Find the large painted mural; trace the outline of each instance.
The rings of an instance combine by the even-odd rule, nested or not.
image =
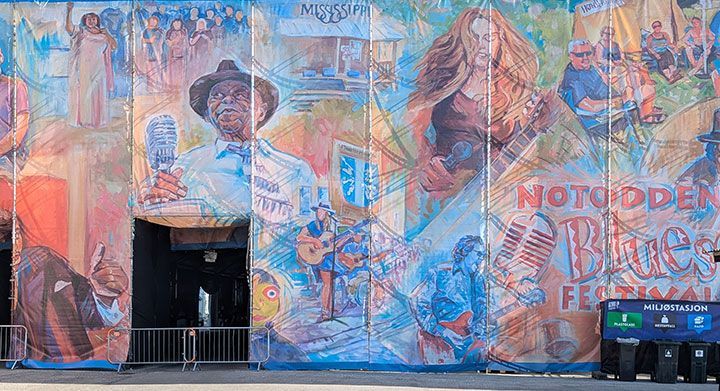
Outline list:
[[[107,330],[131,325],[132,221],[135,217],[179,229],[195,228],[191,242],[236,240],[237,227],[250,224],[252,325],[270,328],[271,356],[266,368],[344,368],[348,369],[574,371],[599,367],[599,301],[610,298],[718,300],[717,268],[705,251],[717,247],[720,200],[720,7],[703,0],[407,0],[228,0],[214,1],[20,1],[0,3],[0,179],[0,233],[13,248],[17,282],[14,321],[29,328],[32,366],[105,366]],[[262,357],[265,342],[259,334],[250,343],[251,357]]]

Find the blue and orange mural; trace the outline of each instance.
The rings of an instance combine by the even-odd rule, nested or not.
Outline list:
[[[237,228],[250,224],[251,324],[271,329],[271,358],[266,368],[346,368],[351,369],[573,371],[599,367],[599,301],[611,298],[718,300],[717,268],[705,251],[718,247],[720,104],[720,8],[706,1],[596,0],[581,1],[439,0],[237,0],[233,1],[17,1],[0,3],[2,65],[0,113],[0,229],[13,247],[18,284],[14,321],[29,328],[32,365],[105,366],[107,330],[131,324],[132,220],[141,219],[176,228],[222,228],[224,239],[234,240]],[[252,337],[250,356],[262,356],[262,340]]]

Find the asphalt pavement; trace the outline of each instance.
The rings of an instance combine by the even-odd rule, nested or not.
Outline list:
[[[650,382],[648,377],[642,376],[635,382],[624,382],[592,379],[589,374],[552,375],[548,374],[422,373],[402,373],[347,371],[257,371],[239,367],[225,366],[206,366],[195,372],[187,371],[181,372],[179,366],[137,367],[122,373],[104,371],[4,369],[0,370],[0,390],[68,390],[79,391],[100,389],[107,390],[239,390],[261,391],[272,390],[339,390],[346,391],[369,390],[543,390],[614,390],[719,390],[714,378],[710,378],[708,384],[659,384]]]

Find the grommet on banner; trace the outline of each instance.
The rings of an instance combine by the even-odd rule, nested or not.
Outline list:
[[[712,249],[714,250],[707,251],[703,251],[703,254],[708,254],[712,255],[713,262],[718,263],[720,262],[720,249]]]

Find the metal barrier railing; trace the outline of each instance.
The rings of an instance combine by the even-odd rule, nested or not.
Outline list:
[[[13,362],[11,369],[14,369],[18,362],[24,360],[27,356],[27,346],[28,332],[26,327],[21,325],[0,325],[0,362]]]
[[[109,331],[107,342],[107,361],[118,366],[118,372],[126,364],[183,364],[183,372],[188,364],[193,364],[193,371],[200,364],[253,364],[257,362],[258,366],[270,359],[270,330],[265,327],[203,327],[199,328],[116,328]],[[112,356],[118,352],[125,352],[124,346],[128,346],[127,355],[122,358]],[[263,357],[250,357],[253,351],[257,354],[265,353]],[[122,347],[116,346],[120,342]]]
[[[107,346],[107,361],[118,366],[119,372],[124,364],[184,364],[183,369],[188,362],[192,362],[194,358],[186,356],[189,350],[187,345],[192,342],[187,340],[187,328],[116,328],[108,331]],[[128,341],[126,355],[124,347],[115,346],[122,341]],[[120,357],[113,357],[113,353],[118,355],[120,351],[124,355]]]
[[[193,345],[195,349],[192,353],[194,360],[194,364],[231,363],[261,363],[267,361],[270,355],[269,346],[269,330],[265,327],[205,327],[201,328],[188,329],[188,333],[194,337],[197,343]],[[260,334],[264,334],[264,344],[266,348],[264,357],[249,357],[250,353],[250,346],[253,342],[252,339],[260,337]]]

